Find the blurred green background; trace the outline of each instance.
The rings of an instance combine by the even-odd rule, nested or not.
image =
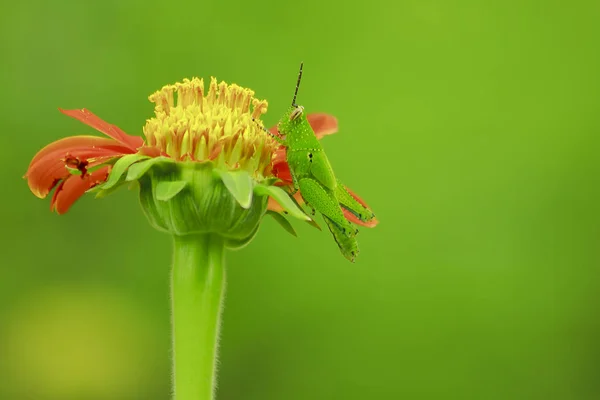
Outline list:
[[[328,234],[297,223],[298,239],[285,234],[273,220],[266,219],[257,238],[245,249],[227,254],[228,286],[221,344],[219,399],[600,399],[600,324],[598,280],[600,276],[599,145],[600,2],[375,0],[355,5],[342,1],[261,2],[35,1],[4,3],[0,14],[2,150],[0,174],[3,178],[0,295],[0,399],[169,399],[170,386],[168,285],[171,250],[170,237],[153,230],[144,218],[134,192],[123,191],[105,199],[83,198],[64,217],[49,213],[49,201],[34,198],[22,177],[32,156],[47,143],[68,135],[93,133],[92,129],[60,114],[56,108],[84,108],[136,135],[153,110],[146,97],[161,86],[192,76],[212,76],[249,87],[270,102],[267,124],[274,123],[290,101],[300,60],[306,64],[299,100],[310,111],[326,111],[339,117],[340,133],[323,141],[337,175],[371,204],[381,222],[375,230],[362,229],[358,262],[352,266],[340,254]]]

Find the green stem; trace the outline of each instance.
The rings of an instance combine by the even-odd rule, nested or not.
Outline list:
[[[218,340],[223,296],[225,284],[224,253],[224,242],[220,237],[211,235],[188,235],[184,236],[174,236],[174,252],[171,289],[172,293],[173,364],[174,400],[212,400],[216,381],[215,365],[217,357]]]

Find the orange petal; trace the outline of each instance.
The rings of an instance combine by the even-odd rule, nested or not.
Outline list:
[[[30,165],[24,177],[28,179],[28,184],[31,190],[37,197],[44,198],[60,180],[67,178],[71,174],[65,167],[65,163],[64,159],[68,156],[87,163],[87,167],[93,167],[112,158],[135,152],[133,150],[120,144],[112,139],[89,136],[77,136],[59,140],[50,144],[37,153]]]
[[[280,136],[278,130],[277,125],[274,126],[270,128],[269,129],[269,133],[270,131],[273,135]]]
[[[63,180],[54,193],[51,202],[51,210],[55,211],[59,214],[64,214],[76,200],[80,198],[85,192],[98,184],[105,182],[110,172],[111,166],[105,166],[88,174],[84,177],[72,175]]]
[[[85,108],[81,109],[65,110],[59,108],[59,111],[66,115],[76,119],[85,124],[92,127],[97,130],[116,140],[126,146],[135,151],[145,143],[141,137],[129,135],[116,126],[106,122]]]
[[[33,158],[29,166],[29,168],[41,158],[45,158],[53,153],[61,153],[70,152],[79,149],[89,149],[97,147],[107,149],[111,149],[120,154],[127,154],[135,152],[128,147],[126,147],[111,139],[93,136],[74,136],[58,140],[49,144],[40,150]]]
[[[308,121],[314,131],[317,138],[320,139],[324,136],[336,133],[338,130],[338,123],[337,118],[331,115],[323,113],[312,113],[307,115]]]
[[[155,147],[144,146],[139,149],[139,153],[153,158],[158,157],[162,155],[160,149],[156,147]]]

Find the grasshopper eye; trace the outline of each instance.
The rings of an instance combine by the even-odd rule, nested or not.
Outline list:
[[[302,106],[296,106],[290,115],[290,120],[292,121],[298,118],[303,112],[304,111],[304,107]]]

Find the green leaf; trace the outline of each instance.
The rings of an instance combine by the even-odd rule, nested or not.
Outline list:
[[[298,207],[294,201],[288,193],[282,189],[276,186],[270,186],[258,185],[254,187],[254,192],[259,195],[267,195],[272,197],[276,201],[292,216],[301,220],[310,221],[311,219],[302,209]]]
[[[216,175],[220,177],[226,187],[243,209],[249,209],[252,203],[254,181],[248,172],[244,170],[226,171],[215,168],[213,171]]]
[[[111,171],[108,179],[102,186],[102,190],[107,190],[117,184],[121,179],[126,170],[132,166],[136,162],[149,158],[149,156],[138,154],[129,154],[120,158],[114,165]]]
[[[156,191],[155,195],[157,200],[164,201],[168,201],[180,192],[187,185],[187,181],[162,181],[157,183],[156,187]]]
[[[294,236],[297,236],[296,232],[291,224],[284,216],[279,213],[270,210],[266,213],[270,215],[285,229],[285,230]]]
[[[130,166],[127,174],[126,181],[134,181],[140,178],[154,165],[161,162],[172,162],[171,158],[165,157],[156,157],[136,163]]]

